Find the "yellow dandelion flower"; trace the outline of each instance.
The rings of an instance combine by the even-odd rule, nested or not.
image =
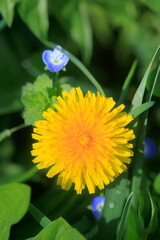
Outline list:
[[[118,107],[113,109],[115,102],[111,97],[107,98],[97,92],[97,96],[89,91],[84,97],[80,88],[72,88],[70,94],[63,90],[62,97],[57,97],[59,104],[53,104],[57,111],[55,111],[50,108],[42,114],[46,120],[40,120],[35,123],[33,138],[39,141],[33,144],[32,156],[36,156],[33,161],[34,163],[38,163],[37,168],[41,169],[50,167],[46,177],[52,178],[57,174],[59,174],[57,184],[61,185],[62,188],[68,190],[73,183],[78,194],[81,194],[82,190],[87,186],[89,193],[94,193],[96,185],[100,189],[111,182],[121,173],[126,169],[125,163],[130,163],[131,159],[129,158],[134,155],[132,149],[134,145],[128,142],[136,137],[133,132],[134,131],[124,127],[134,119],[130,114],[128,117],[126,112],[122,112],[125,106],[122,104]]]

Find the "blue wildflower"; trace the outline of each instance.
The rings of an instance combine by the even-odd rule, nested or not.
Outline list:
[[[47,50],[43,51],[42,55],[42,59],[45,64],[50,71],[52,72],[56,72],[60,71],[63,67],[65,67],[69,60],[69,53],[65,51],[62,51],[62,47],[57,45],[55,49],[53,51],[51,50]]]
[[[157,153],[158,149],[156,145],[151,139],[147,137],[145,140],[145,144],[144,155],[145,158],[149,158],[152,157]]]
[[[93,199],[91,203],[92,209],[93,214],[96,219],[100,219],[101,217],[102,210],[104,206],[105,198],[100,196],[98,196],[94,198]]]

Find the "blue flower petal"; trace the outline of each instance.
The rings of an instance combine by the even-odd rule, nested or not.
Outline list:
[[[44,50],[46,51],[43,51],[42,55],[42,59],[46,66],[48,63],[49,62],[50,62],[52,57],[53,51],[49,50]]]
[[[61,57],[63,54],[62,49],[59,45],[57,46],[56,47],[53,51],[53,54],[55,57],[59,55]]]
[[[50,63],[46,64],[48,68],[51,72],[57,72],[61,70],[64,66],[64,64],[63,63],[56,65],[58,64],[53,64],[52,62],[48,62]]]
[[[69,53],[65,51],[63,52],[61,47],[59,46],[57,46],[53,51],[49,50],[45,50],[42,55],[42,59],[45,64],[51,72],[56,72],[60,71],[63,67],[65,67],[69,60]]]
[[[157,153],[158,149],[156,145],[151,139],[147,137],[145,140],[145,144],[144,155],[145,158],[151,158],[152,157]]]
[[[93,214],[96,219],[100,219],[101,217],[101,213],[104,205],[105,199],[104,197],[98,196],[94,198],[93,199],[91,203],[92,209]]]

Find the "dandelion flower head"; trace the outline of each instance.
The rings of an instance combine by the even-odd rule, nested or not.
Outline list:
[[[43,51],[42,55],[42,59],[45,64],[50,71],[53,72],[57,72],[61,70],[61,69],[65,67],[69,60],[69,53],[65,51],[62,51],[62,50],[61,46],[57,45],[55,49],[53,51],[51,50],[47,50]]]
[[[121,173],[126,169],[125,163],[130,163],[133,153],[132,149],[134,145],[128,142],[136,137],[135,136],[132,130],[125,126],[132,121],[133,117],[122,111],[125,107],[122,103],[119,107],[114,108],[115,102],[111,97],[107,98],[99,93],[96,94],[88,91],[86,95],[84,96],[80,88],[72,88],[70,94],[63,90],[62,97],[57,97],[58,104],[54,104],[55,110],[49,109],[43,113],[45,120],[40,120],[35,123],[33,138],[38,141],[33,146],[32,155],[35,156],[33,162],[37,164],[37,169],[50,168],[47,174],[47,177],[51,178],[58,174],[57,184],[61,185],[62,189],[68,190],[73,183],[75,189],[78,194],[81,194],[82,190],[87,186],[89,193],[95,193],[95,189],[96,185],[100,189],[111,182]]]

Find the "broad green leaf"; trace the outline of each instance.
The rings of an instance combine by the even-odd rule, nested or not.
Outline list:
[[[54,239],[59,240],[67,240],[65,239],[72,240],[85,240],[85,238],[75,229],[70,226],[63,218],[60,218],[54,221],[50,224],[45,227],[34,239],[35,240],[45,240],[43,239],[52,240]]]
[[[157,13],[160,13],[160,1],[158,0],[141,0],[144,4]]]
[[[7,23],[9,27],[10,25],[11,27],[12,21],[13,23],[14,12],[14,8],[16,3],[20,2],[20,0],[1,0],[0,3],[0,12]]]
[[[12,183],[13,184],[3,185],[5,186],[0,186],[0,235],[1,239],[5,240],[9,240],[10,229],[13,224],[15,224],[20,221],[27,211],[29,206],[30,198],[30,187],[24,184]]]
[[[40,209],[37,209],[34,205],[30,203],[29,210],[29,211],[31,214],[36,220],[43,228],[52,223],[41,211],[38,210]]]
[[[126,197],[127,183],[127,172],[126,172],[121,175],[121,180],[120,178],[115,180],[115,181],[108,186],[105,195],[105,202],[102,214],[102,217],[99,222],[99,232],[97,238],[98,239],[104,239],[104,236],[108,236],[108,239],[113,240],[111,239],[115,239],[116,233],[117,228],[119,219],[122,213],[122,209],[123,209]]]
[[[160,172],[156,177],[153,183],[153,187],[155,192],[160,195]]]
[[[121,91],[121,94],[118,101],[117,105],[120,105],[125,99],[127,92],[127,91],[129,87],[135,71],[137,65],[137,61],[135,60],[132,65],[130,70],[124,83]]]
[[[27,24],[30,29],[36,36],[42,40],[48,39],[47,38],[48,28],[49,26],[48,17],[47,0],[23,0],[20,5],[19,8],[19,13],[23,21]]]
[[[139,115],[147,110],[153,106],[155,102],[154,101],[150,101],[150,102],[145,103],[136,108],[128,113],[128,115],[132,115],[134,119],[139,116]]]
[[[57,102],[56,97],[57,99],[57,96],[61,95],[63,90],[66,90],[68,93],[71,89],[71,86],[68,84],[63,84],[57,83],[53,88],[53,83],[51,79],[45,74],[39,76],[34,83],[28,83],[23,87],[22,92],[22,96],[21,100],[25,107],[25,109],[23,113],[23,116],[27,125],[34,124],[35,121],[43,119],[43,111],[47,110],[50,106],[50,108],[55,109],[54,108],[53,104]]]
[[[156,205],[149,192],[150,201],[151,205],[151,217],[149,225],[146,230],[148,234],[151,233],[153,233],[156,229],[158,226],[158,210]]]
[[[128,216],[128,212],[129,212],[130,205],[132,198],[133,193],[130,193],[130,194],[127,199],[124,207],[123,210],[119,226],[117,234],[117,236],[116,240],[120,240],[123,239],[124,231],[125,233],[126,224]]]
[[[25,109],[23,113],[23,116],[27,125],[34,124],[35,121],[43,119],[43,118],[42,114],[45,109],[46,111],[48,107],[53,107],[53,103],[55,102],[55,99],[53,99],[54,95],[53,84],[51,79],[45,74],[44,74],[40,76],[39,76],[33,84],[32,83],[28,83],[23,87],[22,92],[22,96],[21,100],[25,107]]]
[[[54,108],[53,104],[57,102],[56,97],[57,99],[57,96],[61,95],[63,90],[70,91],[71,87],[69,84],[59,84],[59,83],[53,87],[53,83],[51,79],[45,74],[42,74],[42,75],[38,77],[34,83],[28,83],[23,87],[22,92],[22,96],[21,100],[25,107],[25,109],[23,113],[23,117],[27,125],[34,124],[34,122],[40,120],[44,119],[42,113],[43,115],[43,111],[46,111],[49,107],[53,109],[55,109]]]
[[[29,124],[34,124],[34,122],[38,120],[42,120],[43,118],[42,114],[44,110],[46,110],[48,107],[48,103],[45,97],[39,92],[35,92],[33,93],[32,93],[25,95],[22,97],[22,101],[25,106],[25,110],[23,114],[23,118],[24,118],[26,124],[31,125]]]

